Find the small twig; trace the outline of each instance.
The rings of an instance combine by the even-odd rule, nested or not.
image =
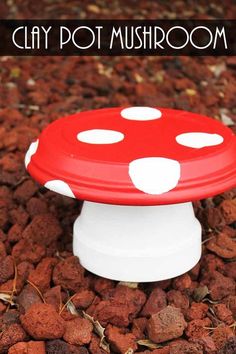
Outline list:
[[[206,243],[215,237],[216,236],[212,236],[202,241],[202,245]]]
[[[9,290],[10,291],[5,290],[1,290],[1,293],[7,294],[11,294],[12,293],[12,289],[11,291]]]
[[[30,179],[29,178],[28,176],[24,176],[14,184],[13,187],[16,187],[26,180]]]
[[[40,290],[35,284],[28,280],[27,281],[38,293],[43,302],[46,303],[45,299],[44,299],[43,295]]]
[[[55,256],[61,260],[65,260],[64,259],[60,254],[58,250],[57,250],[55,254]]]
[[[59,312],[59,315],[61,315],[61,314],[64,310],[68,304],[76,295],[75,293],[74,295],[69,298],[65,304],[64,304]]]
[[[233,330],[236,330],[236,321],[233,323],[228,327],[235,329]]]
[[[100,342],[99,346],[108,353],[110,353],[110,345],[107,341],[105,334],[105,327],[102,326],[98,320],[96,320],[91,316],[86,313],[87,312],[82,311],[83,317],[91,322],[93,326],[94,330],[98,335],[100,338]],[[129,351],[125,354],[131,354]]]

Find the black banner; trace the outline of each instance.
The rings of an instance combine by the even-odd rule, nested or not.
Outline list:
[[[64,56],[82,55],[87,56],[164,56],[174,55],[201,56],[229,56],[236,55],[236,20],[0,20],[0,56],[6,55],[23,56],[27,55],[36,56],[55,56],[59,55]]]

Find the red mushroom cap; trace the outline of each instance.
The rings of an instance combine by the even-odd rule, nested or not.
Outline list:
[[[232,131],[217,121],[208,117],[184,111],[160,108],[140,107],[129,107],[125,108],[117,107],[83,112],[62,118],[52,123],[42,132],[37,141],[32,143],[25,157],[25,163],[29,172],[35,179],[48,188],[62,194],[86,200],[103,203],[134,205],[147,205],[170,204],[195,200],[211,196],[236,186],[236,138]]]

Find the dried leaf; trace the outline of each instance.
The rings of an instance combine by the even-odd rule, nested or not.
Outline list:
[[[10,77],[13,78],[18,78],[20,76],[21,70],[19,67],[13,67],[10,72]]]
[[[72,301],[70,301],[68,302],[66,308],[67,306],[68,312],[69,310],[72,315],[77,315],[79,314],[78,311],[77,311],[75,306]]]
[[[15,303],[14,303],[12,298],[12,294],[0,293],[0,300],[5,301],[3,302],[7,302],[11,305],[15,305]]]
[[[98,14],[102,11],[101,10],[98,6],[94,4],[91,4],[87,6],[87,10],[93,13]]]
[[[138,288],[138,284],[140,283],[134,282],[127,282],[121,281],[117,284],[120,285],[125,286],[132,289],[136,289]]]
[[[201,301],[203,302],[208,302],[212,304],[219,304],[219,302],[218,301],[214,301],[208,298],[206,298]]]
[[[164,78],[164,73],[165,75],[164,71],[159,71],[158,73],[157,71],[151,79],[151,81],[156,82],[161,84],[162,82],[163,84]]]
[[[229,113],[228,109],[223,108],[221,109],[220,110],[220,116],[222,121],[226,126],[230,126],[234,125],[234,123],[230,116],[228,115]]]
[[[137,343],[138,345],[147,347],[151,349],[153,349],[162,348],[163,346],[159,344],[157,344],[148,339],[145,339],[137,341]]]
[[[138,83],[142,83],[144,80],[142,76],[137,73],[134,73],[134,77],[136,82]]]
[[[134,354],[134,350],[131,348],[130,348],[124,353],[127,354]]]
[[[196,302],[200,302],[209,294],[209,290],[207,286],[202,286],[197,288],[195,288],[193,293],[193,297]]]
[[[110,348],[105,336],[104,331],[105,333],[105,328],[99,323],[100,322],[96,320],[95,321],[93,317],[89,315],[85,312],[83,310],[83,314],[84,318],[88,320],[93,324],[95,332],[97,333],[100,338],[100,346],[101,348],[109,353],[110,353]]]
[[[222,63],[219,63],[215,65],[209,65],[208,67],[212,73],[213,73],[216,78],[218,78],[221,74],[223,72],[226,70],[226,65],[223,61]]]
[[[188,87],[185,91],[188,96],[192,96],[196,95],[197,91],[196,93],[196,90],[189,88]]]

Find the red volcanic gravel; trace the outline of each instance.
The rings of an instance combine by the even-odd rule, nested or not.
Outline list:
[[[25,314],[20,316],[20,320],[23,327],[34,339],[52,339],[61,338],[65,332],[65,323],[61,316],[56,311],[52,305],[48,304],[44,304],[34,303],[26,312]]]
[[[156,343],[161,343],[173,339],[181,337],[183,335],[184,329],[188,326],[184,319],[183,315],[179,309],[171,306],[167,306],[155,314],[153,314],[147,323],[147,332],[149,337],[152,341]]]
[[[79,345],[87,344],[90,343],[93,329],[93,326],[91,322],[86,319],[77,317],[75,319],[69,320],[65,322],[65,332],[63,338],[64,340],[70,344]]]
[[[125,105],[156,106],[187,110],[213,117],[227,125],[236,133],[236,110],[235,106],[236,88],[236,59],[232,57],[43,57],[0,57],[0,300],[0,354],[135,354],[236,354],[236,241],[236,188],[211,198],[194,203],[195,214],[203,226],[202,258],[192,270],[177,278],[155,283],[123,284],[96,276],[84,270],[79,261],[72,253],[72,237],[73,223],[81,208],[82,202],[55,194],[38,185],[27,173],[24,166],[24,156],[30,144],[48,123],[62,116],[85,110]],[[152,19],[167,18],[202,18],[206,19],[235,18],[236,4],[231,0],[224,2],[213,0],[209,2],[199,1],[126,1],[56,1],[42,0],[6,1],[0,2],[0,16],[6,18],[74,18],[83,19],[148,18]]]
[[[32,341],[28,342],[19,342],[14,345],[9,349],[8,353],[11,354],[46,354],[45,345],[45,343],[41,341]]]

